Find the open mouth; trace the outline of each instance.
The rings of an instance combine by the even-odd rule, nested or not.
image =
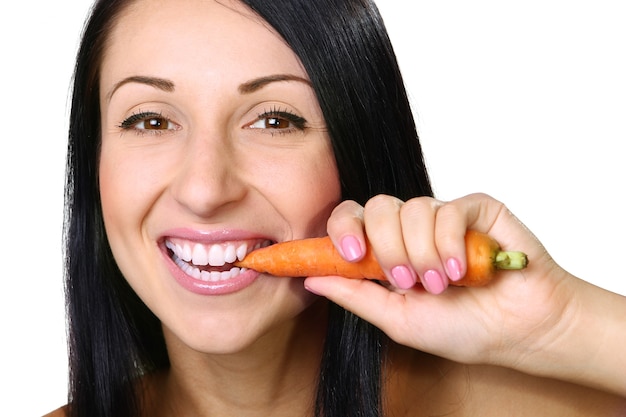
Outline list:
[[[213,282],[226,281],[235,278],[247,269],[234,266],[233,262],[243,259],[249,252],[272,244],[270,240],[256,241],[229,242],[209,244],[188,241],[180,239],[168,238],[165,243],[169,256],[178,267],[188,275],[195,279],[207,282]]]

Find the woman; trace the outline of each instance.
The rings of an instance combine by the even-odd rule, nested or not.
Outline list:
[[[312,1],[110,0],[97,2],[85,31],[76,66],[68,158],[67,287],[70,328],[70,406],[56,413],[71,416],[301,415],[342,416],[500,415],[509,407],[515,415],[619,415],[625,411],[624,360],[610,354],[625,341],[621,321],[626,315],[625,299],[578,280],[556,266],[542,247],[500,202],[479,194],[446,203],[433,199],[402,81],[376,6],[365,1]],[[282,279],[232,268],[231,262],[259,246],[304,237],[329,234],[344,257],[352,261],[362,258],[366,232],[391,285],[329,277]],[[463,236],[468,228],[488,232],[505,246],[527,251],[532,265],[522,273],[507,273],[486,288],[446,288],[465,274]]]

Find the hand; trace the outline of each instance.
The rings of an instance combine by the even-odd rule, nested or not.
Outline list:
[[[391,285],[386,286],[367,280],[352,280],[335,277],[309,277],[304,284],[313,292],[326,297],[377,326],[396,342],[424,351],[464,363],[486,363],[512,367],[529,373],[568,378],[567,370],[578,357],[569,354],[583,345],[575,340],[586,335],[572,332],[580,315],[581,287],[583,283],[559,267],[536,238],[503,204],[486,195],[476,194],[448,202],[422,197],[403,202],[393,197],[382,195],[374,197],[363,208],[354,202],[344,202],[335,209],[328,222],[328,232],[338,249],[347,260],[358,260],[365,251],[364,237],[365,233]],[[521,250],[529,256],[529,267],[520,271],[503,271],[487,286],[478,288],[448,287],[450,280],[462,278],[466,267],[464,235],[469,228],[487,233],[497,240],[504,250]],[[563,357],[563,363],[556,362],[550,354],[551,349]],[[544,357],[538,357],[536,352],[543,352]],[[594,350],[591,342],[587,350]],[[423,285],[414,285],[419,280]]]
[[[392,285],[385,287],[373,282],[337,279],[310,278],[305,282],[308,288],[329,298],[379,327],[397,342],[435,354],[468,363],[491,361],[494,352],[504,350],[521,335],[534,334],[539,323],[552,327],[560,318],[567,305],[568,296],[552,297],[563,274],[553,273],[559,270],[540,244],[501,203],[485,195],[473,195],[447,203],[423,197],[403,202],[393,197],[380,195],[373,198],[363,207],[347,200],[335,209],[328,223],[328,232],[338,248],[349,261],[359,259],[365,251],[364,234],[368,237],[377,258]],[[477,288],[447,288],[450,279],[458,279],[464,275],[466,262],[463,236],[469,228],[489,233],[506,249],[522,250],[528,254],[530,261],[528,270],[503,272],[490,286]],[[419,278],[423,286],[413,286]]]

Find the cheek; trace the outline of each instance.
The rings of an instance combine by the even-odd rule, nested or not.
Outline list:
[[[309,231],[318,234],[326,234],[326,229],[327,221],[332,211],[340,201],[341,196],[341,192],[337,169],[334,164],[327,165],[325,169],[315,171],[311,177],[313,180],[304,186],[301,195],[305,196],[305,200],[300,203],[307,212],[311,219],[310,225],[308,225]]]
[[[99,187],[105,223],[108,219],[112,226],[120,221],[127,224],[138,221],[140,216],[146,212],[158,196],[162,187],[162,178],[165,167],[160,159],[148,152],[143,152],[139,149],[129,149],[108,145],[104,141],[100,157],[99,170]]]
[[[117,258],[126,251],[132,249],[133,243],[141,232],[142,222],[155,198],[155,173],[149,168],[155,164],[147,164],[148,158],[135,158],[115,149],[111,149],[104,145],[100,156],[99,177],[99,188],[105,229],[112,249]]]
[[[139,204],[134,185],[135,180],[134,175],[128,172],[124,161],[103,149],[100,160],[99,175],[99,187],[104,220],[108,235],[112,234],[117,230],[122,230],[131,223],[134,216],[132,212],[138,208]]]
[[[108,232],[109,228],[115,223],[118,217],[117,215],[119,207],[123,207],[124,192],[120,190],[120,177],[124,174],[114,168],[113,159],[104,149],[100,156],[99,171],[99,189],[105,226]]]
[[[133,179],[128,174],[123,163],[114,163],[120,160],[103,148],[100,159],[99,174],[99,187],[105,231],[112,251],[118,265],[122,268],[129,263],[125,255],[131,252],[133,248],[128,236],[131,231],[136,229],[133,225],[133,220],[137,215],[132,212],[138,208],[136,201],[128,201],[133,200],[132,183]],[[124,182],[124,178],[129,179]]]
[[[282,212],[292,226],[293,237],[298,238],[325,235],[327,221],[332,211],[341,200],[341,187],[335,162],[330,150],[325,150],[315,157],[311,157],[311,154],[295,163],[291,172],[281,173],[281,183],[273,186],[283,188],[282,192],[276,190],[279,196],[275,200],[282,204]]]
[[[158,183],[152,167],[156,165],[151,158],[138,158],[136,154],[127,150],[103,145],[99,167],[99,186],[105,230],[114,259],[126,279],[140,297],[149,300],[152,293],[149,280],[143,278],[155,274],[154,269],[153,253],[150,248],[154,247],[144,229],[145,219],[158,193]]]

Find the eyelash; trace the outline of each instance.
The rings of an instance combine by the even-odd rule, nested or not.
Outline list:
[[[289,128],[282,129],[270,127],[262,130],[267,130],[272,134],[285,134],[293,132],[295,130],[305,130],[307,123],[306,119],[291,112],[276,107],[257,115],[257,119],[252,123],[248,125],[249,128],[254,129],[253,125],[266,119],[284,119],[294,126]],[[156,119],[160,120],[164,123],[173,124],[168,118],[164,117],[161,113],[147,111],[133,114],[121,122],[118,127],[124,130],[134,130],[138,133],[143,134],[161,134],[169,129],[142,129],[136,127],[138,123]]]
[[[268,130],[273,134],[277,133],[282,134],[290,133],[294,130],[304,130],[307,126],[307,121],[306,119],[291,112],[275,107],[263,112],[257,115],[257,120],[253,123],[248,126],[250,127],[256,123],[265,119],[285,119],[293,125],[293,129],[278,129],[268,128]]]
[[[124,120],[119,124],[119,128],[126,130],[134,130],[140,134],[145,134],[149,133],[154,134],[161,134],[170,129],[145,129],[137,128],[136,125],[141,122],[145,122],[151,120],[159,120],[163,123],[170,124],[174,124],[169,119],[165,117],[160,113],[147,111],[132,114],[131,116]]]

